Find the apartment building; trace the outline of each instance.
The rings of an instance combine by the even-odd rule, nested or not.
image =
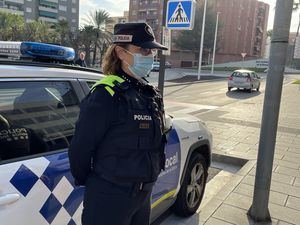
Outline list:
[[[23,16],[25,21],[28,22],[36,20],[39,20],[52,23],[56,23],[60,20],[67,20],[69,24],[71,30],[74,31],[78,29],[79,23],[79,0],[0,0],[0,11],[8,12],[17,14]]]
[[[129,22],[147,22],[152,28],[156,38],[156,40],[160,41],[161,37],[161,24],[162,18],[163,4],[163,0],[130,0],[129,3]]]
[[[129,13],[128,11],[124,11],[123,14],[123,16],[115,17],[111,17],[111,22],[106,24],[105,29],[107,31],[111,33],[113,33],[114,30],[114,26],[118,23],[125,23],[129,21]]]
[[[269,5],[263,2],[256,0],[208,0],[208,9],[214,11],[215,13],[220,12],[219,22],[220,26],[218,34],[218,46],[216,58],[216,63],[220,63],[234,61],[238,61],[242,60],[241,53],[247,53],[246,60],[249,59],[262,58],[265,54],[265,48],[267,37],[267,27],[269,12]],[[153,29],[157,40],[160,41],[163,0],[130,0],[129,5],[129,22],[147,22]],[[184,52],[173,45],[172,46],[172,52],[171,61],[178,66],[189,65],[194,65],[198,64],[198,54],[194,54],[199,50],[190,51],[191,59],[186,62],[183,61],[181,56]],[[211,55],[204,48],[204,62],[209,63]],[[175,40],[180,35],[180,31],[172,31],[172,39]],[[197,3],[198,7],[203,7],[204,0],[202,0]]]
[[[218,36],[219,36],[218,50],[216,58],[216,62],[219,63],[233,61],[238,61],[242,60],[241,53],[247,53],[246,59],[262,58],[265,54],[265,48],[267,37],[267,27],[269,12],[269,5],[263,2],[259,2],[258,0],[215,0],[211,1],[213,9],[217,12],[220,12],[220,23],[221,25]]]

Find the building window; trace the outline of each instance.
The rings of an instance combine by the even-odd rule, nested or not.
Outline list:
[[[28,7],[26,7],[26,12],[31,13],[32,12],[32,8]]]
[[[136,10],[132,10],[132,15],[135,16],[137,15],[137,11]]]
[[[76,19],[72,19],[72,23],[76,23],[78,21]]]
[[[67,11],[67,7],[62,5],[59,5],[59,10],[62,11]]]
[[[76,0],[72,0],[72,3],[75,4],[76,4]]]
[[[72,8],[72,13],[76,13],[77,11],[77,9],[76,8]]]
[[[40,6],[47,7],[45,8],[57,9],[57,3],[55,3],[43,0],[40,0]]]
[[[39,16],[44,17],[51,18],[52,19],[56,19],[57,18],[57,14],[55,13],[45,11],[41,11],[40,9],[39,14]]]
[[[12,10],[21,11],[20,7],[9,5],[8,8]]]
[[[136,2],[138,1],[134,0],[132,2],[133,5],[136,5],[138,3]]]
[[[140,11],[138,15],[141,16],[146,16],[147,15],[147,11]]]
[[[63,16],[59,16],[59,20],[67,20],[67,18]]]

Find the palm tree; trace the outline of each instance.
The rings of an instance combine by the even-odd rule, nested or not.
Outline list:
[[[0,13],[0,40],[9,41],[18,41],[22,40],[22,36],[24,32],[24,22],[23,18],[19,15],[9,13],[1,12]]]
[[[29,41],[37,41],[38,38],[39,40],[38,34],[39,36],[38,26],[38,22],[34,21],[32,22],[30,22],[25,25],[24,40]]]
[[[67,20],[61,20],[55,25],[55,29],[56,31],[59,35],[59,43],[64,46],[69,45],[69,34],[68,36],[70,28]]]
[[[25,25],[24,33],[23,36],[23,40],[30,41],[42,42],[47,43],[57,43],[58,41],[57,36],[58,36],[56,32],[52,29],[51,30],[51,26],[49,23],[41,21],[33,21],[26,24]]]
[[[80,34],[80,42],[83,47],[84,50],[86,55],[86,62],[87,66],[90,66],[90,56],[91,50],[92,50],[94,46],[94,42],[96,35],[97,31],[95,30],[94,26],[90,25],[85,25],[80,31],[79,36]]]
[[[81,45],[82,43],[80,31],[75,31],[77,32],[69,32],[68,34],[69,46],[73,48],[76,54],[81,49]]]
[[[88,24],[93,27],[96,33],[94,43],[93,55],[93,59],[92,64],[95,65],[95,62],[97,51],[98,48],[100,51],[100,46],[104,45],[104,43],[109,42],[111,42],[111,33],[105,31],[105,28],[106,24],[113,22],[109,15],[105,10],[99,9],[100,10],[90,11],[89,14],[86,19],[83,20]]]

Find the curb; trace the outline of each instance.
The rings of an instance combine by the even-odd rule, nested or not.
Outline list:
[[[226,155],[222,154],[212,153],[212,161],[215,162],[220,162],[226,164],[237,166],[241,168],[246,164],[249,160],[242,158],[240,158],[233,156]]]
[[[176,83],[172,84],[172,82],[168,81],[166,82],[170,83],[163,86],[167,87],[178,86],[185,85],[189,85],[199,83],[211,82],[216,81],[220,81],[228,79],[224,77],[224,78],[213,79],[209,80],[202,80],[190,82]]]

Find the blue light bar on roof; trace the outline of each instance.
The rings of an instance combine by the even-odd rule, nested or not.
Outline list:
[[[22,56],[31,57],[38,59],[49,59],[61,61],[70,61],[74,60],[75,56],[75,52],[74,49],[67,47],[49,44],[34,42],[22,42],[21,45],[21,52]]]

